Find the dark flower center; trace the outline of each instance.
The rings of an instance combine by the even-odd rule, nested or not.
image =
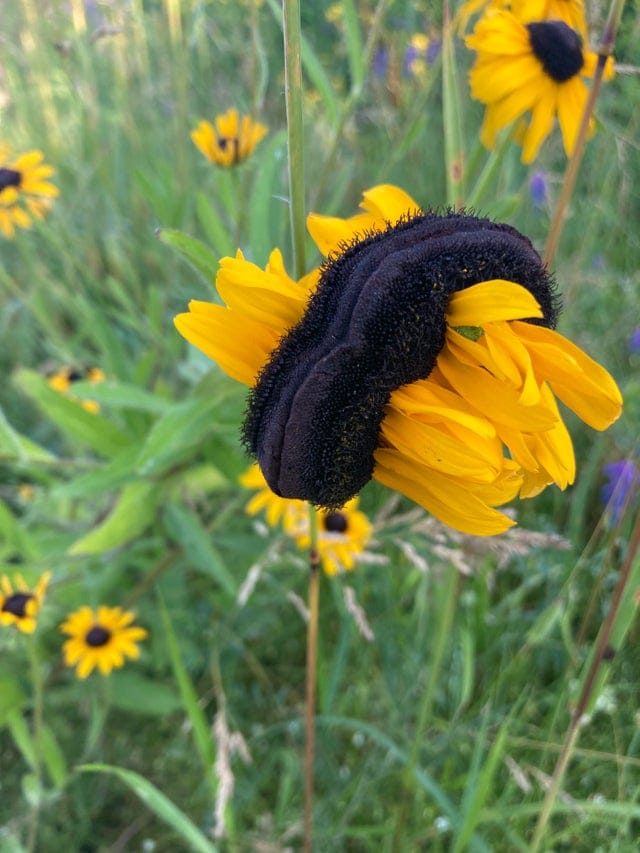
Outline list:
[[[551,21],[530,23],[526,25],[529,35],[530,44],[534,54],[541,63],[548,76],[558,83],[566,82],[577,74],[584,65],[581,40],[579,34],[562,21]]]
[[[19,187],[21,183],[22,176],[20,172],[9,168],[2,167],[0,170],[0,192],[10,186]]]
[[[222,151],[227,151],[228,147],[233,147],[234,150],[233,155],[233,162],[237,162],[239,158],[239,137],[218,137],[218,143]]]
[[[111,631],[99,625],[95,625],[86,633],[85,640],[86,644],[92,647],[100,647],[106,645],[112,637]]]
[[[71,382],[81,381],[83,378],[83,374],[80,370],[72,369],[68,374],[68,381]]]
[[[327,514],[324,519],[324,524],[325,530],[329,532],[344,533],[348,530],[348,520],[346,515],[339,511],[334,511]]]
[[[26,615],[26,604],[35,597],[31,593],[23,592],[18,592],[7,597],[2,606],[1,611],[4,612],[9,613],[19,618],[24,618]]]

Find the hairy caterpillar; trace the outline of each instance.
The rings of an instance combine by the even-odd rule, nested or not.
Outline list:
[[[337,508],[356,494],[372,476],[375,450],[386,403],[394,389],[430,375],[446,337],[445,311],[451,294],[474,284],[496,278],[511,280],[527,288],[541,305],[545,325],[554,326],[556,314],[551,280],[531,242],[512,227],[459,212],[418,214],[356,242],[324,266],[318,287],[310,299],[303,317],[283,338],[263,368],[251,392],[242,432],[246,448],[257,460],[270,488],[280,496],[307,500],[319,506]]]

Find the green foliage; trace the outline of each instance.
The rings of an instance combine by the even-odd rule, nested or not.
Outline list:
[[[43,222],[3,243],[0,265],[0,370],[0,575],[21,574],[31,589],[45,570],[53,575],[35,638],[0,624],[0,850],[25,851],[146,849],[211,851],[223,774],[233,775],[220,849],[299,849],[301,840],[305,625],[291,596],[306,597],[307,564],[290,541],[245,514],[248,493],[236,481],[246,464],[238,435],[246,394],[177,335],[171,319],[193,299],[214,301],[218,259],[239,249],[261,267],[277,245],[291,271],[280,4],[187,0],[43,4],[22,0],[3,8],[2,134],[15,150],[42,149],[61,193]],[[315,818],[318,850],[527,850],[576,703],[586,683],[597,637],[629,546],[636,496],[616,520],[602,511],[603,464],[638,454],[640,355],[628,352],[627,341],[638,322],[640,247],[638,239],[637,77],[622,72],[605,87],[562,239],[555,272],[565,306],[561,328],[611,370],[625,392],[626,413],[608,433],[596,436],[568,416],[580,469],[576,486],[517,505],[521,533],[492,543],[453,536],[373,483],[361,499],[375,523],[375,559],[347,577],[321,578]],[[345,216],[355,212],[362,190],[380,182],[400,184],[426,206],[442,207],[459,199],[484,214],[506,218],[543,248],[566,162],[556,134],[547,142],[538,163],[526,168],[507,134],[490,154],[477,141],[482,110],[466,96],[467,50],[451,31],[420,74],[405,73],[402,60],[414,32],[442,39],[442,20],[432,2],[302,4],[307,209]],[[636,850],[640,820],[636,598],[626,594],[544,840],[549,851]],[[110,676],[79,681],[62,663],[60,624],[73,609],[88,604],[130,608],[149,632],[138,659]],[[269,124],[270,132],[247,161],[227,171],[208,164],[188,138],[192,126],[233,106]],[[104,369],[105,383],[75,382],[67,395],[53,389],[46,378],[62,365]],[[616,56],[628,65],[640,35],[636,3],[627,4]],[[543,175],[548,195],[538,204],[528,189],[536,172]],[[350,588],[374,636],[367,639],[354,619]],[[635,560],[627,590],[636,589],[640,564]],[[384,71],[374,65],[378,48],[388,57]]]

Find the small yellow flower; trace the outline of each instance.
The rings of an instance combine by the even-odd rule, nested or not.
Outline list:
[[[583,77],[593,77],[598,55],[583,48],[581,33],[562,20],[522,20],[510,11],[494,9],[488,11],[477,23],[472,35],[466,38],[466,45],[477,52],[477,58],[470,72],[471,95],[487,106],[481,131],[481,140],[486,147],[493,148],[499,132],[520,118],[524,121],[522,161],[528,164],[535,159],[542,143],[551,132],[556,116],[560,126],[565,152],[571,155],[588,93]],[[604,79],[611,79],[613,75],[613,58],[609,57],[605,66]]]
[[[31,227],[34,218],[42,220],[51,203],[51,199],[59,194],[58,188],[47,180],[54,174],[53,168],[43,163],[44,156],[41,151],[33,150],[12,158],[8,146],[0,143],[0,231],[8,238],[14,238],[16,227],[27,229]]]
[[[48,377],[48,383],[51,388],[67,395],[69,399],[76,400],[74,396],[68,393],[70,388],[75,382],[86,381],[94,384],[98,384],[105,381],[105,374],[101,369],[96,367],[84,368],[78,368],[65,366]],[[96,413],[100,411],[100,404],[92,400],[84,400],[80,404],[86,410],[92,413]]]
[[[354,498],[338,510],[318,510],[318,551],[323,569],[328,576],[353,569],[358,557],[364,550],[371,537],[372,529],[366,515],[358,509],[358,499]],[[240,478],[241,484],[248,488],[258,490],[246,506],[247,514],[254,515],[263,510],[269,525],[274,527],[281,521],[285,533],[294,539],[299,548],[306,550],[310,547],[309,516],[309,506],[307,502],[279,497],[269,488],[257,464],[253,464]]]
[[[230,167],[248,158],[252,153],[257,145],[268,132],[267,126],[255,121],[249,115],[239,116],[237,109],[230,109],[226,113],[219,115],[215,118],[215,128],[209,121],[201,120],[197,127],[191,132],[191,139],[201,152],[211,163],[224,167]]]
[[[96,667],[102,675],[109,675],[112,670],[123,667],[126,658],[137,659],[140,653],[137,643],[147,637],[147,630],[132,624],[136,614],[117,607],[99,606],[96,612],[87,606],[83,606],[78,610],[70,614],[66,620],[60,627],[61,632],[69,636],[63,645],[64,664],[68,666],[76,666],[76,674],[79,679],[86,679]]]
[[[34,633],[36,626],[36,617],[43,603],[47,587],[51,576],[51,572],[47,572],[42,575],[33,589],[29,588],[21,574],[15,574],[13,580],[13,586],[7,574],[0,577],[0,625],[14,625],[24,633]]]

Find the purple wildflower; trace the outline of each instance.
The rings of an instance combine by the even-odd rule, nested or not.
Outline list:
[[[538,170],[530,177],[529,188],[530,196],[535,207],[540,208],[544,207],[547,201],[548,195],[548,182],[546,172]]]
[[[640,325],[635,328],[635,330],[631,335],[628,342],[629,351],[632,353],[640,353]]]
[[[616,524],[627,506],[637,496],[640,485],[640,471],[635,461],[629,458],[608,464],[603,467],[603,471],[608,480],[603,487],[601,493],[602,501],[607,507],[612,524]]]

